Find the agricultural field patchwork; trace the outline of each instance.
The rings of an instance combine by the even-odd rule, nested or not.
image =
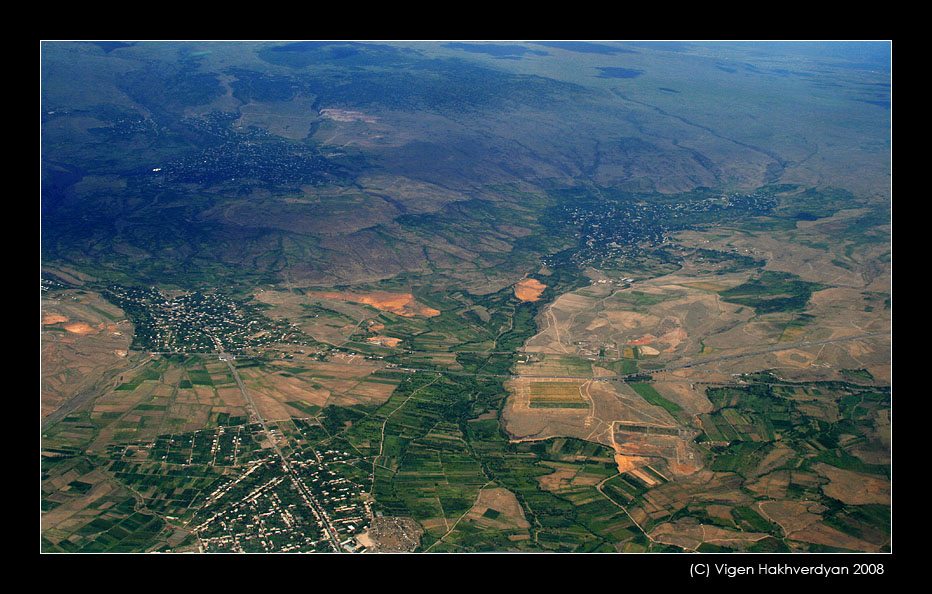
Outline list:
[[[655,42],[54,41],[41,43],[40,553],[67,553],[825,553],[888,554],[892,547],[892,233],[889,42]]]

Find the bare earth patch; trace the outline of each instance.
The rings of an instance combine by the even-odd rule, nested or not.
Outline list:
[[[117,321],[123,314],[94,292],[87,291],[80,293],[64,292],[41,301],[42,332],[40,345],[41,351],[41,413],[43,417],[52,413],[68,400],[112,376],[125,365],[132,339],[132,327],[126,321]],[[100,312],[109,312],[106,317]]]
[[[891,484],[887,481],[873,476],[846,470],[820,463],[813,466],[816,471],[828,478],[830,482],[822,487],[823,492],[828,496],[850,505],[880,504],[889,505],[891,501]]]
[[[539,300],[540,296],[547,287],[547,286],[536,279],[532,278],[526,278],[515,285],[514,290],[516,297],[522,301],[529,302],[533,302]]]
[[[525,516],[522,508],[514,494],[506,488],[491,488],[482,490],[474,505],[467,514],[467,518],[477,524],[498,530],[512,528],[527,529],[530,525]]]
[[[676,521],[661,524],[651,532],[650,536],[653,541],[676,545],[689,550],[696,550],[701,544],[706,543],[729,547],[738,547],[769,537],[767,533],[739,532],[730,530],[711,525],[704,525],[691,518],[683,518]]]
[[[758,503],[758,508],[762,515],[780,525],[788,539],[808,543],[826,545],[850,550],[868,552],[875,552],[879,550],[880,546],[844,533],[823,523],[818,509],[814,508],[816,504],[794,501],[770,501]]]
[[[342,300],[369,305],[381,311],[387,311],[405,317],[412,317],[416,315],[421,315],[427,317],[434,317],[440,314],[438,310],[419,303],[411,293],[374,292],[363,294],[344,292],[309,292],[307,296]]]
[[[360,121],[370,123],[374,123],[378,120],[373,116],[358,111],[330,108],[320,109],[320,116],[327,119],[342,122],[349,122]]]
[[[381,336],[374,336],[366,339],[366,341],[375,344],[383,346],[396,347],[401,344],[402,340],[398,338]]]

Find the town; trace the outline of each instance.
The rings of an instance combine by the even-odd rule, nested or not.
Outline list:
[[[294,325],[273,320],[263,315],[256,307],[219,293],[188,292],[172,297],[155,288],[137,288],[112,285],[102,292],[105,297],[124,311],[133,322],[135,329],[133,349],[173,353],[207,353],[224,352],[240,354],[248,349],[273,344],[309,344],[313,341],[301,333]]]
[[[589,266],[601,267],[619,257],[637,254],[645,249],[664,245],[670,233],[722,221],[722,215],[727,213],[730,218],[767,214],[777,205],[776,198],[765,193],[718,195],[701,191],[671,197],[666,200],[642,200],[635,194],[623,194],[618,197],[587,193],[566,202],[555,217],[556,224],[571,227],[578,242],[578,248],[545,258],[545,263],[551,264],[555,258],[566,258],[582,267]]]
[[[152,442],[141,441],[108,448],[111,474],[144,495],[152,495],[151,508],[196,537],[201,552],[364,552],[368,549],[356,538],[364,533],[374,515],[369,497],[371,462],[332,446],[294,448],[285,462],[265,438],[299,440],[320,426],[312,419],[298,419],[276,423],[267,435],[259,423],[243,424],[245,417],[231,417],[221,426],[192,432],[160,435]],[[347,467],[356,468],[359,472],[347,473]]]
[[[205,503],[198,511],[194,527],[204,552],[363,552],[367,549],[356,538],[368,525],[371,512],[362,486],[329,469],[327,465],[353,462],[345,451],[328,450],[323,452],[313,451],[289,461],[294,474],[284,471],[277,457],[271,456],[251,462],[239,477],[222,482],[208,495]]]
[[[295,185],[321,183],[341,176],[341,168],[308,146],[286,141],[263,130],[253,127],[233,126],[239,114],[223,112],[213,112],[202,118],[187,118],[181,121],[188,133],[203,137],[204,148],[173,160],[152,171],[161,183],[180,184],[196,183],[208,186],[239,180],[237,187],[241,190],[249,180],[265,185]]]

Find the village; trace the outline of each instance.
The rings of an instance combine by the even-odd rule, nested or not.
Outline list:
[[[347,452],[331,449],[323,451],[310,450],[300,452],[290,461],[291,473],[284,470],[276,456],[267,455],[250,461],[236,477],[220,481],[206,497],[193,521],[186,527],[196,532],[201,552],[364,552],[368,549],[358,539],[368,526],[372,513],[363,487],[331,469],[329,465],[350,463],[355,461]]]
[[[143,288],[111,286],[102,294],[125,312],[132,319],[135,329],[134,349],[173,353],[208,353],[223,352],[239,354],[251,348],[284,343],[306,344],[311,340],[302,336],[294,325],[275,321],[265,316],[256,308],[219,293],[188,292],[172,297],[155,288]]]

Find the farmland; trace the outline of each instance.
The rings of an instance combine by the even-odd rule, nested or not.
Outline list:
[[[347,550],[488,551],[883,551],[889,539],[889,391],[882,385],[889,372],[882,335],[860,339],[844,329],[855,318],[859,329],[879,331],[886,306],[866,284],[861,289],[769,270],[772,264],[798,257],[793,246],[747,255],[720,229],[683,231],[673,243],[654,247],[677,265],[642,279],[621,270],[610,274],[566,260],[550,261],[533,276],[536,297],[528,299],[526,278],[484,294],[448,290],[442,276],[432,283],[414,277],[371,283],[346,292],[262,289],[252,301],[218,301],[202,315],[241,311],[264,328],[283,328],[277,339],[243,343],[234,364],[243,389],[217,354],[154,354],[117,378],[86,412],[72,413],[43,435],[48,515],[45,550],[196,549],[206,551],[333,551],[333,533]],[[140,501],[152,518],[142,533],[127,530],[129,515],[99,515],[87,497],[99,484]],[[174,328],[173,318],[142,315],[125,296],[109,323],[130,318],[142,327]],[[224,314],[210,327],[215,336],[236,336],[242,321],[228,322],[231,334],[224,334]],[[161,295],[155,302],[175,315],[189,306]],[[296,474],[283,473],[270,453],[274,443]],[[817,502],[799,516],[799,498]],[[45,317],[49,327],[64,323],[52,313]],[[267,435],[255,422],[254,413],[271,428]],[[333,532],[319,530],[324,513]],[[55,287],[50,295],[66,295],[69,288]],[[309,508],[301,492],[320,502]],[[662,261],[633,255],[630,262]],[[82,459],[84,474],[71,470]]]
[[[674,242],[639,251],[630,262],[668,262],[646,278],[620,269],[611,274],[567,260],[553,260],[525,279],[484,294],[451,290],[442,275],[430,282],[414,277],[372,283],[342,292],[265,288],[251,300],[197,297],[191,304],[179,297],[113,298],[108,322],[130,319],[149,336],[184,325],[184,315],[216,316],[217,321],[200,325],[217,338],[211,353],[153,353],[113,381],[86,411],[70,414],[43,434],[48,515],[45,551],[108,550],[297,551],[367,550],[470,551],[885,551],[889,536],[889,398],[882,318],[887,307],[861,276],[845,286],[769,269],[799,256],[791,245],[748,255],[720,227],[682,232]],[[133,515],[96,514],[87,494],[105,491],[140,501],[152,520],[137,534]],[[235,342],[242,325],[256,326],[264,340]],[[242,387],[218,352],[239,343],[233,364]],[[288,460],[293,473],[281,471],[271,447]],[[856,328],[874,332],[863,339],[845,329],[856,319]],[[65,314],[48,313],[47,327],[64,323]],[[49,294],[59,300],[72,289],[53,287]],[[800,517],[799,498],[815,502]]]
[[[892,551],[892,235],[889,44],[754,44],[719,42],[158,42],[44,42],[41,62],[40,551],[44,553],[674,553],[888,553]]]

